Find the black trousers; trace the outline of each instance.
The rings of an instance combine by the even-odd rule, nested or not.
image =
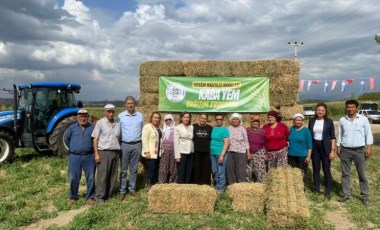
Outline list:
[[[303,180],[305,187],[306,185],[306,180],[307,170],[308,164],[306,163],[305,162],[306,157],[298,156],[292,156],[288,155],[288,164],[292,167],[301,169],[301,170],[303,174]]]
[[[191,181],[192,170],[193,164],[193,153],[187,154],[182,154],[181,152],[180,164],[179,162],[177,166],[178,178],[178,183],[183,184],[189,184]]]
[[[325,193],[328,193],[327,194],[331,192],[331,172],[330,168],[331,164],[331,160],[329,158],[329,154],[331,153],[326,153],[324,149],[322,141],[318,141],[316,140],[314,141],[315,145],[313,147],[312,154],[313,182],[314,190],[316,191],[320,191],[320,185],[321,181],[320,177],[321,163],[322,165],[322,169],[324,174],[325,182]]]
[[[211,168],[210,153],[208,152],[195,152],[194,155],[193,169],[194,183],[197,184],[201,185],[205,184],[206,185],[210,185],[211,183]]]

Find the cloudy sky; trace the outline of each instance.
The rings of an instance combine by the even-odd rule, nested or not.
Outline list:
[[[0,0],[0,88],[8,88],[12,85],[40,81],[54,81],[77,82],[83,85],[79,99],[86,100],[121,99],[128,95],[139,96],[138,69],[142,62],[152,60],[232,60],[285,59],[294,58],[294,47],[287,42],[304,42],[299,48],[299,59],[301,63],[300,79],[311,80],[337,80],[354,79],[354,83],[346,87],[346,92],[358,90],[360,78],[366,80],[366,86],[370,76],[375,76],[376,84],[375,90],[380,92],[380,47],[374,41],[375,34],[380,34],[380,6],[377,0],[275,0],[269,1],[247,0],[81,0]],[[322,93],[322,85],[312,86],[312,90]]]

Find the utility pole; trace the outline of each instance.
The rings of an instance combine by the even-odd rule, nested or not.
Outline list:
[[[299,43],[296,41],[292,43],[290,42],[288,42],[288,44],[294,47],[294,60],[298,60],[298,47],[303,45],[303,42]]]

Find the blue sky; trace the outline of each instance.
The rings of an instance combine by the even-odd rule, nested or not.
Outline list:
[[[328,93],[340,96],[349,95],[353,92],[360,95],[360,79],[366,79],[367,89],[369,76],[375,76],[376,88],[372,91],[380,91],[380,47],[374,42],[374,35],[380,33],[379,5],[377,0],[296,0],[292,1],[282,0],[263,1],[257,0],[133,0],[32,0],[24,1],[2,0],[0,4],[0,75],[1,89],[12,85],[40,81],[72,81],[80,83],[83,89],[80,96],[84,100],[122,99],[127,95],[139,96],[139,65],[145,61],[156,60],[238,60],[289,59],[293,58],[293,48],[288,42],[304,42],[303,46],[299,47],[299,60],[301,64],[300,78],[306,80],[328,80],[330,84],[334,80],[355,79],[354,83],[346,87],[345,93],[340,93],[340,81],[335,91]],[[310,90],[299,95],[314,94],[324,95],[322,85],[313,85]]]

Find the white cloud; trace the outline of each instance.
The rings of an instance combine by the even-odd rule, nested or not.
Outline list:
[[[55,1],[30,0],[21,4],[10,1],[0,2],[0,69],[2,84],[25,83],[39,79],[52,81],[57,80],[76,81],[84,85],[81,94],[84,99],[123,98],[128,94],[138,95],[138,83],[139,65],[146,60],[187,60],[212,59],[235,60],[293,58],[293,49],[287,42],[302,41],[306,44],[299,49],[299,56],[302,61],[301,78],[307,79],[324,78],[343,78],[350,75],[359,74],[363,76],[378,74],[378,48],[373,39],[379,25],[377,21],[378,8],[374,2],[354,0],[345,1],[335,0],[323,0],[319,1],[303,0],[288,1],[284,0],[265,1],[253,0],[170,0],[166,1],[150,0],[139,0],[136,10],[125,11],[115,22],[110,21],[112,17],[107,17],[108,10],[97,7],[95,12],[102,17],[94,17],[94,9],[78,0],[65,0],[63,6],[59,8]],[[107,22],[97,21],[106,18]]]

